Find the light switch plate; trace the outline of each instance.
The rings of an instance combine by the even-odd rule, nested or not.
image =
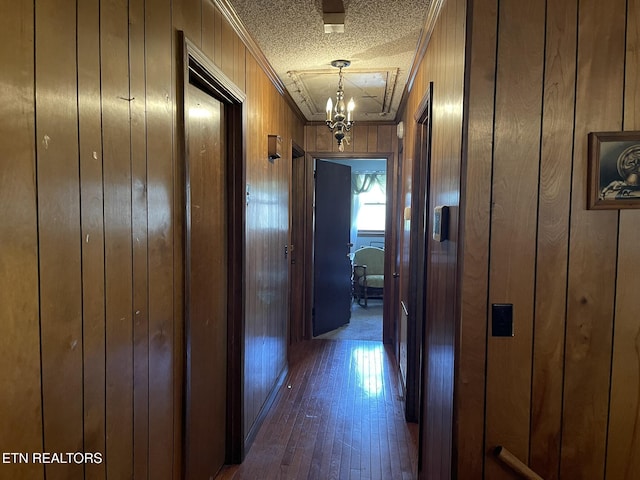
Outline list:
[[[497,303],[492,305],[492,336],[497,337],[514,337],[513,320],[513,304],[501,304]]]

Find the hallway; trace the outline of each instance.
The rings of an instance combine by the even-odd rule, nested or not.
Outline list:
[[[340,341],[315,339],[292,347],[289,375],[242,465],[228,467],[217,478],[221,480],[260,479],[390,479],[406,480],[416,478],[417,464],[417,425],[405,423],[403,413],[403,405],[399,398],[397,377],[393,357],[380,342],[346,340]]]

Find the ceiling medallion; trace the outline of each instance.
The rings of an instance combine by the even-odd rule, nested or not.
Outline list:
[[[352,113],[355,107],[352,97],[346,106],[344,100],[343,78],[342,69],[348,67],[351,62],[347,60],[335,60],[330,63],[334,67],[339,68],[339,77],[338,88],[336,94],[336,103],[334,109],[331,97],[328,99],[326,107],[326,126],[333,132],[338,144],[338,150],[343,153],[344,150],[343,140],[346,132],[349,132],[353,124]]]

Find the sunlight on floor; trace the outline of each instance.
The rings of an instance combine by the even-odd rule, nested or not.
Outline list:
[[[352,360],[355,365],[358,382],[358,384],[368,396],[373,397],[380,395],[383,391],[383,365],[382,361],[383,347],[381,343],[372,343],[370,345],[359,347],[352,351]]]

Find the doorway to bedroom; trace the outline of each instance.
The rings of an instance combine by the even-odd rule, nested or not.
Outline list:
[[[387,203],[387,159],[335,159],[316,159],[314,238],[314,305],[312,313],[314,339],[383,341],[385,234]],[[337,194],[337,180],[325,176],[325,169],[335,170],[349,179],[344,181],[349,194]],[[333,257],[340,266],[342,261],[346,266],[332,267],[325,257]],[[336,212],[337,208],[341,209],[345,219],[342,223]],[[335,245],[326,245],[327,239],[337,237]],[[334,290],[327,294],[323,289],[333,286]],[[340,311],[327,311],[326,304]],[[325,246],[334,251],[323,252]],[[340,303],[343,296],[346,300]],[[340,201],[338,208],[336,201]]]

